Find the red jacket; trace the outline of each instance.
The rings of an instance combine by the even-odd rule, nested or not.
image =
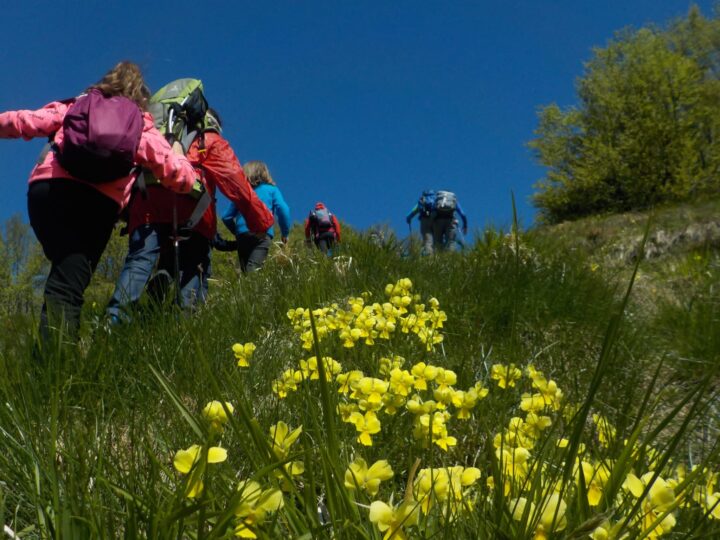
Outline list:
[[[323,231],[319,230],[313,218],[313,210],[305,220],[305,236],[308,240],[312,234],[314,239],[317,239],[320,234],[324,232],[334,232],[335,241],[340,242],[341,236],[341,230],[339,222],[335,216],[335,215],[329,212],[332,224],[331,228]],[[322,202],[318,202],[315,206],[315,210],[327,209]]]
[[[205,150],[201,150],[199,137],[191,144],[186,157],[195,168],[213,197],[217,188],[235,205],[245,218],[251,233],[264,233],[273,223],[274,219],[272,214],[257,196],[248,181],[238,160],[228,142],[216,132],[205,132],[204,137]],[[146,223],[173,223],[173,202],[177,207],[177,222],[180,227],[189,220],[198,202],[195,198],[188,196],[179,196],[160,186],[152,185],[147,187],[147,199],[138,192],[133,198],[129,209],[128,228],[130,233],[139,226]],[[194,230],[209,239],[214,238],[216,231],[216,210],[213,202],[203,215]]]

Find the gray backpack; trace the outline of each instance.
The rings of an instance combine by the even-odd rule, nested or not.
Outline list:
[[[440,217],[452,217],[457,205],[457,200],[456,196],[453,192],[440,190],[442,191],[437,191],[436,196],[435,207],[436,215]]]

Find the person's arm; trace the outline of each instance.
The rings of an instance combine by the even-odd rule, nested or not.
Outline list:
[[[331,217],[336,236],[336,241],[339,243],[341,240],[341,229],[340,224],[335,215],[333,214]]]
[[[0,138],[10,139],[15,138],[21,138],[28,140],[37,137],[46,137],[57,131],[61,126],[69,104],[60,102],[52,102],[37,110],[23,110],[0,113]]]
[[[417,203],[407,215],[406,217],[406,221],[409,225],[410,224],[414,216],[418,214],[419,212],[419,206]]]
[[[311,222],[310,215],[306,218],[305,222],[304,227],[306,242],[310,242],[311,230]]]
[[[273,211],[277,216],[278,225],[279,225],[283,242],[286,242],[289,235],[291,220],[289,207],[285,201],[280,190],[277,187],[274,191],[273,204]]]
[[[456,208],[455,210],[458,214],[462,220],[463,224],[462,229],[463,234],[467,234],[467,218],[459,202],[456,202]]]
[[[221,219],[223,223],[230,232],[234,235],[236,234],[236,226],[235,219],[238,213],[237,209],[233,203],[229,203],[228,207],[223,214]]]
[[[144,118],[145,124],[135,158],[137,164],[150,170],[155,177],[159,179],[163,186],[179,193],[190,193],[197,177],[196,171],[184,155],[180,154],[172,148],[166,139],[152,124],[152,118],[147,112]]]
[[[202,167],[215,183],[220,191],[232,202],[245,219],[249,230],[255,234],[265,234],[274,221],[272,214],[262,201],[258,197],[250,185],[238,160],[228,142],[219,135],[208,133],[206,143],[206,155],[202,163]]]

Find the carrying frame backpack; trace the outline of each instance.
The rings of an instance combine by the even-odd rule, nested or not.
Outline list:
[[[143,123],[142,112],[135,102],[123,96],[105,96],[99,89],[91,89],[89,92],[69,101],[70,105],[63,120],[63,134],[62,149],[55,144],[52,135],[50,143],[64,169],[76,178],[92,183],[101,183],[110,182],[130,175],[135,167],[135,158],[143,131]]]
[[[452,217],[457,206],[457,197],[453,192],[441,190],[436,192],[435,208],[438,217]]]
[[[148,110],[153,116],[156,128],[165,136],[169,143],[179,142],[186,153],[197,136],[203,137],[206,127],[206,117],[208,105],[203,93],[203,85],[199,79],[185,78],[170,82],[155,93],[148,102]],[[213,201],[211,193],[197,180],[190,195],[198,199],[196,206],[187,222],[181,225],[177,221],[177,205],[173,206],[172,238],[174,254],[175,274],[175,302],[181,305],[179,269],[179,242],[186,237],[180,231],[190,231],[195,227]],[[143,197],[147,197],[146,185],[159,183],[149,171],[143,171],[137,180],[136,184]],[[220,125],[213,125],[211,129],[220,133]],[[204,149],[204,137],[199,140]]]
[[[182,78],[168,83],[154,94],[149,100],[147,109],[153,116],[156,128],[165,136],[169,143],[180,142],[185,152],[197,137],[202,137],[206,131],[222,132],[218,122],[208,122],[208,104],[203,92],[202,80],[190,78]],[[190,195],[199,200],[189,219],[178,228],[189,230],[194,228],[212,203],[212,197],[207,189],[200,182],[196,182]],[[148,171],[144,171],[138,179],[137,185],[143,197],[147,197],[146,186],[155,185],[160,182]],[[200,143],[203,148],[205,140],[201,138]],[[174,223],[174,228],[179,227]]]

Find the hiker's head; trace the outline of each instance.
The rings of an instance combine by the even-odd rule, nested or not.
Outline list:
[[[116,65],[104,75],[102,79],[87,89],[98,89],[106,96],[123,96],[137,103],[140,108],[144,110],[150,96],[150,92],[144,81],[141,71],[138,65],[124,60]]]
[[[315,205],[315,209],[322,209],[326,208],[323,202],[319,202],[319,200]]]
[[[268,168],[264,162],[260,161],[248,161],[243,167],[245,173],[251,185],[254,187],[264,183],[275,185]]]

